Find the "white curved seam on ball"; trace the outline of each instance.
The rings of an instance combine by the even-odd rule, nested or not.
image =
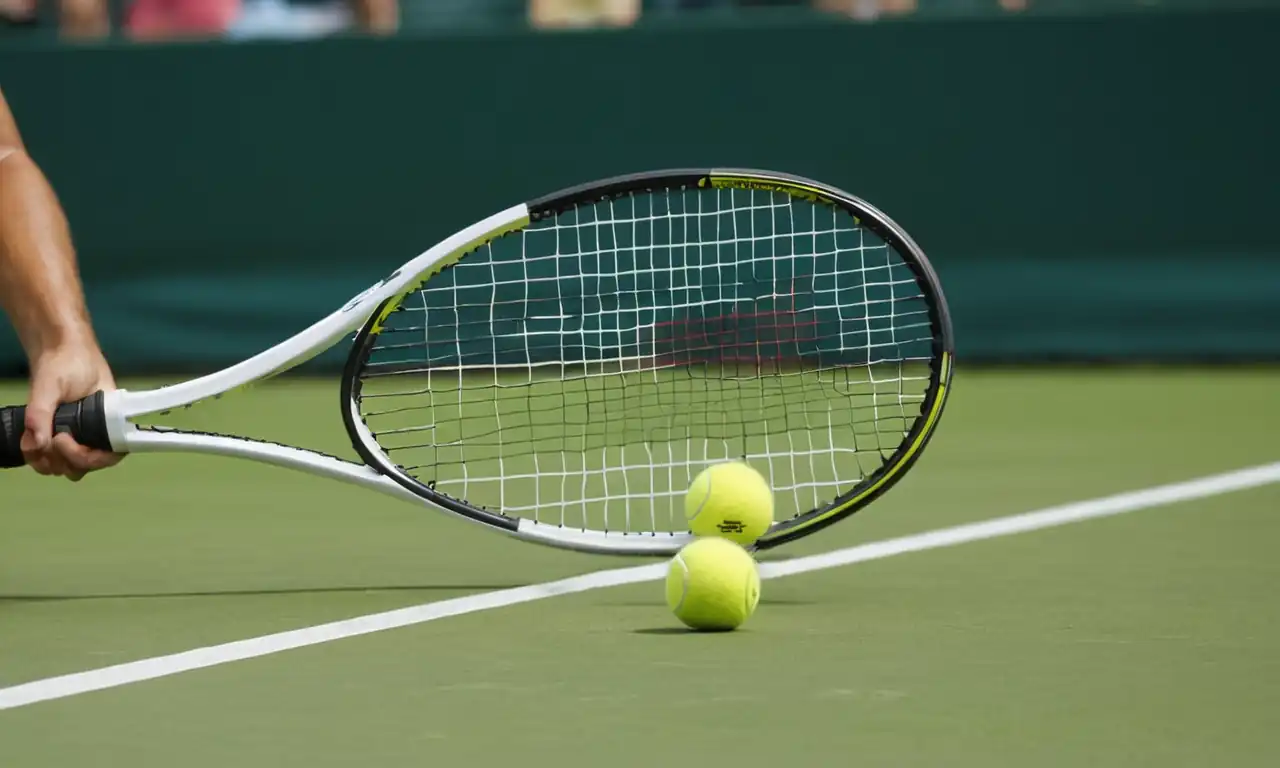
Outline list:
[[[679,612],[688,594],[690,583],[690,571],[680,554],[677,554],[673,559],[674,562],[680,565],[682,572],[682,591],[680,599],[674,607],[672,612]]]
[[[702,500],[699,504],[696,512],[691,516],[686,519],[690,522],[694,521],[702,512],[711,496],[712,490],[712,474],[708,471],[707,478],[707,488]]]

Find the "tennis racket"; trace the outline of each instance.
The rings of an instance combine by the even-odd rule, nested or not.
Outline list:
[[[456,515],[532,542],[585,551],[664,556],[690,541],[682,497],[695,475],[712,462],[742,459],[762,472],[775,490],[776,523],[754,546],[763,550],[812,534],[866,506],[900,480],[923,452],[940,419],[952,374],[953,336],[942,289],[925,255],[904,230],[875,208],[850,194],[805,178],[756,170],[679,170],[624,176],[575,187],[498,212],[438,243],[306,330],[227,369],[154,390],[101,392],[59,408],[54,425],[88,446],[120,452],[197,452],[250,459],[347,482]],[[179,430],[135,422],[207,400],[295,367],[338,343],[351,343],[338,394],[341,416],[360,463],[261,439]],[[22,407],[0,409],[0,466],[21,466]]]

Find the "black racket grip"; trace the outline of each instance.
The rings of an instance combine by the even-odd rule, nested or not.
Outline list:
[[[77,442],[88,447],[103,450],[111,450],[104,408],[104,393],[99,391],[81,400],[59,406],[56,411],[53,425],[54,433],[70,433]],[[7,406],[0,409],[0,468],[13,468],[25,466],[26,462],[19,443],[25,430],[25,406]]]

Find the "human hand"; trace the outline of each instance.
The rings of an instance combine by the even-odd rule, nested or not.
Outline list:
[[[120,454],[92,449],[77,443],[69,433],[53,434],[53,422],[56,409],[61,404],[76,401],[100,390],[109,391],[116,388],[110,368],[96,343],[91,341],[58,345],[36,355],[31,361],[31,387],[25,414],[25,431],[21,440],[21,448],[28,465],[42,475],[57,475],[79,482],[88,472],[116,465],[124,457]]]

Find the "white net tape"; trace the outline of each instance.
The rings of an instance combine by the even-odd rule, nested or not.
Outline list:
[[[924,292],[901,256],[843,210],[760,189],[683,189],[631,195],[574,208],[481,248],[431,280],[388,319],[363,375],[362,414],[392,460],[441,493],[507,514],[581,529],[619,531],[684,531],[683,494],[695,475],[712,462],[742,458],[765,474],[775,490],[780,520],[819,507],[879,468],[921,414],[932,351],[932,330]]]

